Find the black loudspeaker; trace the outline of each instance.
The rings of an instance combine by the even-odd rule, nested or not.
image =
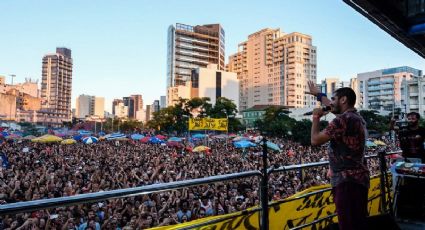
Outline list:
[[[397,223],[395,221],[389,214],[387,214],[383,215],[371,216],[367,218],[367,224],[368,230],[382,229],[389,230],[401,230]],[[338,223],[333,223],[335,224],[330,225],[325,228],[325,230],[339,230]]]

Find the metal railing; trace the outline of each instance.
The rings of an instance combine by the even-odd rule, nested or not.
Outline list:
[[[270,204],[268,201],[267,186],[268,176],[272,173],[283,172],[323,166],[328,166],[330,162],[326,161],[287,166],[273,167],[268,168],[266,164],[267,154],[266,140],[264,138],[263,147],[263,163],[266,167],[262,168],[262,172],[255,170],[237,173],[213,176],[205,178],[201,178],[182,181],[178,181],[167,183],[149,185],[138,187],[84,194],[66,197],[55,198],[14,203],[10,204],[0,205],[0,215],[5,215],[33,211],[50,208],[69,206],[106,200],[129,197],[166,191],[185,188],[200,185],[251,177],[259,177],[262,179],[260,188],[261,202],[261,206],[248,211],[244,211],[241,215],[252,212],[261,211],[261,229],[268,229],[268,208]],[[366,156],[367,159],[379,157],[381,162],[381,200],[382,210],[386,210],[386,196],[385,181],[388,184],[386,175],[387,171],[385,161],[385,155],[389,155],[401,153],[401,151],[375,154]],[[216,219],[195,225],[192,227],[198,227],[219,222],[231,218],[237,217],[239,215],[234,215]],[[300,229],[314,224],[327,219],[332,218],[337,214],[332,214],[318,220],[299,226],[293,229]],[[306,194],[302,196],[293,199],[300,199],[307,196],[330,190],[330,188],[325,189]],[[277,202],[282,203],[287,201]]]

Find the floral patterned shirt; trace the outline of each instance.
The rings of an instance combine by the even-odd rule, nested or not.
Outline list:
[[[329,124],[323,132],[331,138],[328,151],[330,166],[332,172],[331,181],[331,185],[334,187],[343,182],[351,182],[360,184],[369,187],[369,172],[365,158],[367,133],[366,124],[363,118],[359,115],[355,109],[351,109],[338,116],[332,121]]]

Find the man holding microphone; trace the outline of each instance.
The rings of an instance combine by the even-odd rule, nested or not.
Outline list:
[[[356,99],[355,93],[351,88],[345,87],[336,90],[330,100],[324,94],[320,92],[312,81],[308,81],[309,94],[316,96],[319,101],[325,106],[330,106],[330,112],[334,113],[337,117],[321,132],[319,126],[320,118],[327,113],[323,108],[317,108],[313,110],[313,115],[311,133],[311,145],[321,145],[329,141],[328,153],[330,166],[329,174],[331,181],[332,191],[338,217],[339,228],[343,230],[352,229],[367,229],[366,223],[369,181],[369,171],[367,166],[365,157],[367,132],[365,121],[359,114],[354,107]]]

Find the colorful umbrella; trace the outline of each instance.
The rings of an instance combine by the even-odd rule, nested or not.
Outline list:
[[[62,138],[52,135],[48,134],[42,136],[31,140],[33,142],[48,143],[55,142],[59,142],[63,140]]]
[[[277,151],[281,151],[281,150],[278,145],[269,141],[266,142],[267,147],[273,150]]]
[[[108,140],[113,140],[121,138],[126,138],[126,135],[125,135],[121,133],[112,133],[114,134],[109,134],[104,137]]]
[[[22,137],[18,135],[14,134],[11,134],[7,136],[6,135],[5,139],[12,139],[15,140],[23,138]]]
[[[366,140],[366,146],[369,147],[377,147],[377,145],[373,142],[368,140],[367,142]]]
[[[142,143],[148,143],[150,139],[150,137],[145,137],[140,140]]]
[[[156,137],[151,137],[149,140],[149,142],[155,144],[160,143],[162,143],[165,142],[160,139]]]
[[[168,139],[168,142],[180,142],[183,140],[180,138],[176,137],[172,137]]]
[[[62,141],[61,140],[61,144],[68,145],[77,143],[77,141],[73,139],[66,139]]]
[[[241,148],[256,147],[257,145],[249,141],[243,140],[241,141],[235,142],[233,143],[236,148]]]
[[[140,139],[144,138],[144,136],[140,134],[132,134],[131,137],[131,139],[136,140],[142,140]]]
[[[237,141],[247,141],[250,139],[247,137],[237,136],[239,137],[235,137],[233,140],[234,142]]]
[[[195,134],[191,136],[193,137],[191,138],[200,138],[198,139],[203,138],[207,135],[203,134]]]
[[[386,146],[386,143],[382,142],[384,141],[379,140],[375,140],[374,143],[379,146]]]
[[[202,145],[200,146],[195,147],[192,151],[195,152],[199,152],[206,151],[210,149],[209,147],[203,146]]]
[[[86,144],[90,144],[98,142],[98,138],[91,136],[87,137],[86,137],[82,139],[82,142]]]
[[[166,137],[162,135],[156,135],[155,137],[161,140],[164,140]]]

